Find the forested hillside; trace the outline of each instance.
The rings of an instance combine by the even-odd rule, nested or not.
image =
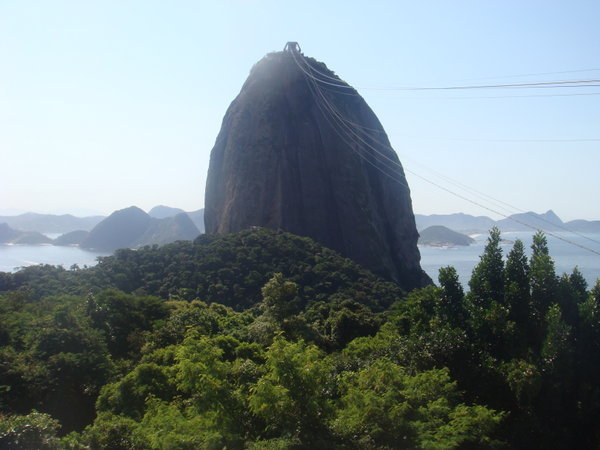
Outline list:
[[[508,255],[502,255],[499,231],[493,230],[465,294],[452,267],[440,269],[439,284],[406,293],[311,240],[276,231],[255,229],[224,236],[200,236],[197,240],[138,250],[120,250],[92,268],[66,270],[50,266],[30,267],[14,274],[0,273],[0,448],[96,448],[119,449],[176,448],[594,448],[600,446],[600,283],[589,290],[576,268],[571,274],[557,275],[543,234],[536,235],[530,261],[518,240]]]

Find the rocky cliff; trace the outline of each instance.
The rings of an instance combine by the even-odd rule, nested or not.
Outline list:
[[[296,234],[310,237],[380,275],[397,282],[406,290],[432,282],[421,269],[417,241],[418,237],[409,191],[402,168],[377,117],[358,93],[322,64],[293,50],[269,54],[254,66],[240,93],[228,109],[211,155],[205,198],[205,225],[207,233],[231,233],[253,226],[281,229]]]

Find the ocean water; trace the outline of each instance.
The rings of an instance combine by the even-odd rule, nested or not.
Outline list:
[[[84,265],[91,266],[96,265],[98,256],[107,256],[109,253],[101,253],[84,250],[77,247],[44,245],[35,246],[25,245],[0,245],[0,271],[7,272],[12,272],[21,267],[39,264],[45,264],[60,265],[67,269],[76,264],[83,268]]]
[[[458,246],[445,248],[435,247],[419,246],[421,257],[421,266],[433,280],[437,283],[439,267],[454,266],[464,287],[466,288],[473,269],[479,261],[487,240],[488,234],[474,236],[476,242],[470,246],[462,247]],[[577,266],[591,288],[600,276],[600,255],[563,241],[547,234],[548,245],[550,254],[554,261],[557,274],[571,273],[574,267]],[[501,246],[505,257],[512,248],[512,243],[517,239],[521,239],[525,246],[527,257],[531,256],[531,245],[534,232],[508,232],[502,233],[502,237],[505,241]],[[553,233],[563,238],[596,251],[600,253],[600,234],[587,233],[582,235],[566,233]]]

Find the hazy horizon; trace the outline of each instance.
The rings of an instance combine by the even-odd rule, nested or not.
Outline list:
[[[600,189],[600,130],[600,79],[596,56],[600,47],[599,2],[505,2],[496,4],[467,1],[435,2],[303,3],[266,1],[196,2],[76,2],[61,0],[54,2],[5,2],[0,5],[0,56],[4,64],[0,76],[0,147],[4,163],[0,183],[0,211],[18,210],[37,212],[95,211],[102,215],[134,205],[146,210],[160,204],[192,211],[202,208],[209,156],[227,108],[239,91],[253,65],[269,52],[282,50],[287,41],[298,41],[305,55],[321,61],[358,90],[381,121],[407,173],[415,214],[463,213],[500,219],[490,209],[507,215],[530,210],[541,213],[551,209],[565,221],[576,219],[600,220],[600,208],[594,196]],[[574,87],[501,87],[497,85],[577,81],[599,81],[594,85]],[[445,89],[487,85],[497,88]],[[402,90],[407,87],[444,89]],[[447,193],[448,189],[471,201]]]
[[[63,209],[52,211],[31,211],[19,209],[4,209],[0,208],[0,216],[16,216],[27,213],[32,213],[54,215],[71,215],[76,217],[107,216],[115,211],[134,206],[138,207],[147,213],[153,208],[159,206],[165,206],[173,208],[182,209],[188,213],[194,212],[204,207],[191,210],[187,210],[169,205],[155,205],[149,208],[142,208],[136,205],[129,205],[112,211],[104,212],[91,210],[84,208],[79,208]],[[453,213],[433,213],[425,214],[415,211],[414,215],[426,215],[424,216],[435,215],[464,214],[475,216],[485,216],[495,220],[500,220],[504,218],[503,216],[494,217],[494,214],[471,214],[461,211],[457,211]],[[570,218],[566,218],[553,209],[551,209],[564,223],[574,220],[587,220],[592,221],[600,219],[583,219],[580,217]],[[538,214],[543,214],[549,211],[526,211]],[[519,211],[514,214],[520,214]]]

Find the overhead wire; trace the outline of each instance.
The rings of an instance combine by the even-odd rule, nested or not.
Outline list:
[[[524,212],[520,209],[482,193],[454,180],[449,177],[446,177],[440,174],[436,173],[439,176],[446,179],[447,181],[464,190],[470,190],[472,195],[475,195],[483,199],[486,197],[490,202],[490,199],[497,204],[496,207],[499,207],[510,213],[513,213],[515,209]],[[340,121],[352,126],[356,126],[373,131],[380,131],[367,127],[363,127],[345,118],[337,108],[330,102],[326,98],[320,91],[319,95],[326,103],[327,107]],[[370,138],[381,146],[386,147],[393,152],[393,150],[389,144],[380,141],[370,135]],[[360,135],[359,136],[350,129],[349,131],[365,144],[367,144]],[[313,68],[306,64],[306,67],[309,71]],[[499,204],[509,205],[509,209]],[[592,240],[592,242],[599,243],[600,245],[600,242]],[[316,78],[313,83],[317,80]],[[588,238],[582,235],[583,237]]]
[[[527,77],[534,76],[555,75],[571,73],[575,73],[594,72],[600,71],[600,69],[596,68],[590,69],[581,69],[560,71],[542,72],[522,74],[517,74],[496,76],[492,76],[472,78],[460,80],[461,81],[470,81],[498,79]]]
[[[370,146],[376,153],[380,153],[358,134],[352,130],[351,126],[357,127],[373,131],[379,131],[372,128],[362,126],[344,117],[342,113],[337,109],[333,103],[329,101],[317,85],[316,87],[318,96],[324,102],[327,109],[337,118],[338,122],[346,127],[347,132],[359,139],[364,144]],[[502,201],[478,191],[437,172],[431,171],[457,187],[467,191],[471,191],[471,195],[475,195],[483,200],[491,201],[496,204],[496,208],[500,207],[511,214],[516,210],[522,213],[531,214],[519,208]],[[539,217],[540,221],[545,222],[554,227],[559,228],[577,235],[596,244],[600,244],[600,242],[575,231],[570,230],[563,226]],[[300,63],[304,62],[305,68],[300,67],[304,73],[312,78],[313,84],[319,79],[308,73],[314,68],[305,61],[301,60]],[[371,136],[368,137],[381,146],[386,147],[392,152],[394,151],[389,143],[382,142]],[[386,156],[383,156],[394,164],[400,164]],[[501,214],[504,218],[508,216]],[[509,206],[507,208],[501,205]],[[418,164],[424,167],[424,165]]]
[[[470,141],[493,142],[538,142],[542,143],[557,142],[600,142],[600,139],[594,138],[557,139],[485,139],[451,138],[439,138],[445,140]],[[320,71],[305,61],[304,60],[305,67],[309,70],[322,76],[326,76],[330,79],[335,79],[337,83],[326,82],[313,74],[308,72],[304,68],[303,70],[307,76],[320,83],[324,83],[328,85],[333,85],[337,87],[348,89],[352,89],[352,91],[357,92],[352,88],[345,84],[339,84],[343,82],[339,78],[335,78],[324,73],[325,72]],[[357,124],[352,125],[362,128],[364,126]],[[426,139],[437,139],[433,137],[429,137]],[[376,132],[382,132],[378,130],[372,130]],[[354,93],[351,95],[360,95]],[[338,92],[342,94],[344,92]]]
[[[540,94],[518,95],[504,95],[482,96],[458,96],[450,97],[446,96],[424,97],[420,96],[419,99],[452,100],[461,100],[484,99],[496,99],[519,98],[535,98],[558,97],[566,97],[587,96],[591,96],[600,95],[600,92],[588,92],[586,93],[577,93],[555,94]],[[407,98],[412,99],[416,97],[399,97],[402,98]],[[390,92],[388,91],[380,90],[380,92]],[[348,95],[355,95],[353,94],[345,94]]]
[[[530,216],[534,219],[575,235],[589,241],[600,245],[600,241],[597,240],[569,228],[563,225],[546,219],[529,211],[524,210],[518,207],[477,190],[451,178],[424,165],[405,155],[402,157],[412,161],[412,163],[420,166],[459,188],[468,191],[472,194],[482,199],[487,199],[487,201],[494,203],[499,207],[512,214],[516,211],[522,214],[526,214]]]
[[[317,94],[317,100],[323,101],[327,110],[334,115],[338,122],[338,123],[344,125],[344,122],[350,125],[355,125],[355,123],[344,118],[334,105],[330,102],[327,99],[320,90]],[[357,138],[362,141],[362,144],[366,144],[368,146],[378,154],[388,160],[394,164],[400,164],[386,156],[381,153],[375,148],[368,143],[360,136],[355,133],[350,129],[345,132],[350,131]],[[383,143],[371,137],[371,138],[380,145],[386,147],[392,151],[394,151],[389,144]],[[312,78],[315,78],[310,81],[314,84],[319,79],[314,77],[309,73],[300,67],[304,72]],[[307,63],[306,67],[310,69]]]
[[[547,230],[538,228],[511,216],[508,216],[473,200],[456,193],[408,169],[406,171],[428,183],[429,183],[451,194],[482,208],[499,215],[514,222],[518,223],[535,231],[542,231],[547,234],[568,244],[576,246],[600,256],[600,251],[598,251],[563,237]]]
[[[349,132],[365,144],[369,145],[363,138],[355,133],[349,126],[356,126],[357,124],[345,118],[337,108],[330,102],[327,99],[322,92],[318,92],[318,99],[325,102],[326,107],[347,130],[346,132]],[[308,71],[303,69],[306,75],[312,78],[312,82],[318,81],[318,78],[307,72],[312,70],[313,68],[308,64],[304,60],[305,67]],[[393,150],[389,144],[379,141],[371,136],[369,136],[370,138],[381,146],[386,147],[393,152]],[[376,153],[379,150],[372,148]],[[377,131],[368,127],[367,129]],[[391,160],[389,161],[395,163],[395,161]]]
[[[600,86],[600,79],[592,78],[594,79],[572,80],[544,81],[537,82],[519,83],[489,84],[481,85],[445,86],[374,86],[376,87],[358,86],[364,89],[389,90],[419,91],[426,90],[459,90],[482,89],[527,88],[559,88],[582,87],[596,87]],[[322,77],[333,81],[327,81],[321,78],[316,78],[320,83],[341,88],[355,91],[355,88],[350,86],[342,81],[338,77],[334,77],[306,63],[310,67],[312,72],[319,74]]]
[[[487,142],[510,143],[565,143],[588,142],[600,142],[600,138],[581,138],[549,139],[504,139],[482,138],[473,138],[451,137],[438,137],[434,136],[422,137],[408,135],[404,135],[405,138],[437,140],[451,141],[474,142]]]
[[[356,125],[354,122],[347,120],[327,98],[320,89],[318,85],[315,84],[318,96],[317,98],[324,102],[325,107],[343,127],[344,132],[350,137],[354,136],[354,137],[373,150],[373,151],[394,164],[402,170],[402,167],[400,163],[395,161],[367,142],[365,139],[352,129],[352,126]],[[393,150],[390,145],[384,144],[390,151],[394,154]],[[306,75],[313,76],[300,66],[299,66]],[[371,136],[368,137],[376,142],[378,141]],[[319,81],[316,77],[314,81]]]
[[[317,85],[313,76],[305,70],[298,61],[294,52],[291,53],[296,63],[303,73],[309,77],[307,80],[309,87],[313,93],[316,100],[316,105],[332,128],[349,148],[359,156],[363,160],[390,178],[398,183],[404,188],[410,190],[402,172],[400,178],[396,172],[396,166],[393,166],[391,174],[385,171],[371,160],[365,156],[362,152],[355,150],[351,142],[347,141],[352,139],[343,128],[339,130],[339,118],[327,109],[329,105],[318,85]],[[376,155],[369,155],[376,161]],[[359,148],[362,146],[359,143]]]
[[[370,90],[399,91],[444,90],[463,90],[489,88],[487,89],[498,88],[518,87],[521,89],[528,87],[544,87],[548,88],[553,87],[565,88],[574,87],[598,87],[600,84],[589,84],[591,81],[595,83],[600,82],[597,78],[590,80],[569,80],[546,82],[490,85],[476,86],[453,86],[431,87],[409,87],[377,86],[372,87],[366,86],[358,86],[362,89]],[[586,93],[548,94],[522,95],[508,95],[456,97],[442,97],[448,99],[491,99],[514,98],[558,97],[585,96],[589,96],[600,95],[600,92],[590,92]],[[331,86],[349,90],[351,92],[337,92],[343,95],[359,96],[356,89],[342,82],[338,77],[332,76],[307,63],[311,67],[311,71],[318,74],[319,76],[333,81],[332,83],[321,79],[320,82],[326,86]],[[526,74],[495,77],[487,77],[472,79],[471,80],[499,79],[504,78],[512,78],[524,76],[532,76],[558,74],[600,71],[600,69],[581,69],[579,70],[574,70]],[[573,86],[567,86],[564,84],[577,84]],[[542,84],[547,84],[550,86],[539,86]],[[441,97],[435,97],[437,100]]]
[[[594,68],[592,69],[582,69],[561,71],[541,72],[533,73],[496,76],[481,77],[475,78],[464,79],[461,81],[493,80],[491,79],[519,78],[522,77],[536,76],[549,75],[555,75],[571,73],[598,72],[600,68]],[[326,73],[311,65],[313,71],[326,78],[335,81],[340,82],[340,77],[332,76]]]
[[[348,85],[333,84],[320,79],[312,73],[315,69],[305,61],[304,56],[300,62],[295,53],[291,51],[293,59],[304,75],[312,92],[315,96],[317,106],[328,122],[348,147],[360,157],[381,172],[394,180],[408,189],[408,185],[404,179],[400,179],[386,172],[379,166],[364,156],[361,152],[356,150],[348,139],[358,145],[359,150],[364,145],[368,147],[374,152],[371,156],[381,164],[392,163],[393,169],[400,170],[403,177],[405,171],[455,196],[498,215],[534,230],[539,230],[539,228],[512,217],[455,192],[418,174],[411,170],[405,168],[398,162],[389,157],[373,146],[349,126],[356,126],[357,124],[345,118],[341,113],[327,98],[317,83],[322,83],[339,87],[349,88]],[[542,230],[547,234],[565,242],[596,254],[600,256],[600,252],[555,234],[547,230]],[[600,243],[583,235],[579,235],[596,243]],[[557,225],[540,217],[540,219],[555,226]],[[518,210],[507,203],[494,199],[497,201]],[[372,137],[368,136],[370,140],[383,144]],[[393,150],[389,144],[382,145],[389,148],[393,153]],[[558,227],[570,232],[573,232],[565,227]],[[377,154],[385,160],[377,159]],[[342,126],[341,131],[335,125]],[[492,199],[494,197],[483,195]],[[367,127],[362,128],[373,130]]]
[[[517,89],[530,88],[567,88],[590,87],[596,87],[600,86],[600,79],[591,79],[589,80],[566,80],[542,82],[521,83],[499,84],[475,85],[453,86],[431,86],[393,87],[373,87],[369,89],[388,90],[411,91],[446,90],[461,90],[484,89],[502,89],[513,88]]]

